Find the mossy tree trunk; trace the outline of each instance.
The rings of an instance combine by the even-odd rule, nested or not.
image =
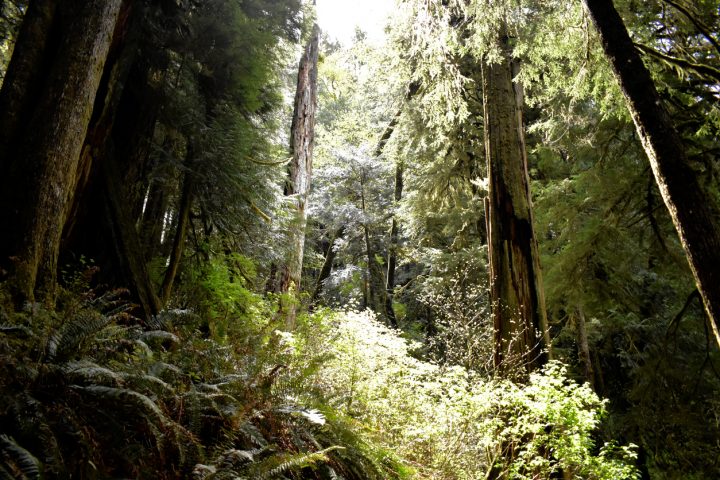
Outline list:
[[[57,7],[55,23],[60,31],[57,42],[57,52],[46,60],[49,64],[48,73],[26,123],[18,126],[15,133],[18,140],[11,159],[6,156],[3,161],[6,178],[2,208],[18,207],[3,215],[3,229],[8,237],[0,256],[4,258],[13,257],[12,271],[16,300],[20,302],[33,301],[36,297],[48,304],[53,304],[56,288],[57,262],[64,223],[71,203],[82,148],[122,0],[88,0],[83,2],[67,2]],[[19,53],[25,49],[20,44]],[[33,41],[32,35],[25,41]],[[24,79],[31,83],[35,79]]]
[[[494,327],[494,361],[501,374],[507,375],[529,371],[543,364],[547,360],[549,341],[537,243],[533,227],[527,159],[522,121],[522,91],[513,81],[514,67],[508,37],[503,27],[499,40],[502,57],[500,62],[484,65],[483,87],[486,155],[489,184],[489,195],[486,203],[491,296]]]
[[[99,268],[94,280],[101,284],[126,286],[140,309],[137,313],[147,319],[158,312],[160,305],[150,278],[141,242],[136,228],[137,216],[133,214],[133,204],[138,202],[131,193],[131,186],[140,183],[140,175],[128,176],[129,170],[142,170],[147,162],[143,155],[134,155],[138,137],[144,138],[152,133],[156,101],[149,94],[147,62],[138,55],[138,35],[142,12],[131,3],[125,2],[121,11],[101,82],[97,94],[95,106],[81,156],[77,177],[76,198],[64,230],[61,259],[71,259],[80,255],[93,259]]]
[[[649,161],[657,184],[686,254],[705,308],[716,342],[720,345],[720,222],[720,209],[709,196],[705,194],[695,173],[689,165],[684,145],[666,110],[651,78],[611,0],[582,0],[600,36],[602,45],[622,92]]]

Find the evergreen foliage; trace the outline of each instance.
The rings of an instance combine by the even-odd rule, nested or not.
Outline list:
[[[69,199],[58,259],[59,294],[45,305],[12,303],[12,267],[20,260],[4,247],[18,225],[0,226],[0,478],[395,479],[714,478],[720,470],[720,355],[679,239],[612,71],[582,3],[562,0],[397,0],[384,45],[373,44],[359,28],[350,46],[321,39],[314,157],[301,285],[286,294],[270,294],[273,278],[292,253],[287,234],[298,226],[292,199],[284,195],[297,58],[317,17],[308,0],[148,1],[122,2],[78,161],[78,173],[59,194]],[[554,361],[514,382],[493,367],[494,331],[488,260],[486,133],[482,71],[502,60],[496,38],[504,24],[520,91],[534,222],[539,242]],[[720,202],[718,167],[720,20],[718,0],[613,0],[676,128],[708,202]],[[48,2],[0,1],[0,77],[4,77],[28,6],[41,6],[39,24],[55,27],[33,30],[20,65],[19,87],[33,98],[44,95],[56,36],[74,25]],[[38,179],[21,178],[23,155],[7,155],[0,144],[0,180],[10,188]],[[10,96],[0,119],[16,129],[25,130],[29,121],[17,94]],[[54,284],[51,262],[44,262],[38,284]],[[2,204],[0,218],[17,218],[18,205]],[[298,315],[291,331],[286,320],[288,306]],[[10,127],[0,136],[9,146],[16,142]]]

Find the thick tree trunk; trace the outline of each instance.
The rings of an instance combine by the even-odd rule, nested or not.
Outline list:
[[[720,210],[711,197],[705,195],[695,174],[688,162],[684,146],[680,137],[663,105],[648,71],[637,52],[620,16],[615,9],[611,0],[583,0],[586,9],[599,33],[602,44],[624,96],[662,196],[677,231],[686,254],[707,313],[716,341],[720,345],[720,256]]]
[[[314,24],[312,33],[299,64],[298,75],[290,142],[292,158],[285,190],[285,195],[295,197],[296,213],[291,232],[289,257],[286,263],[280,267],[278,272],[279,278],[277,292],[284,293],[291,291],[291,284],[296,292],[300,290],[305,238],[305,231],[307,219],[306,204],[310,190],[314,141],[315,114],[317,105],[317,74],[320,28]],[[293,329],[295,322],[295,306],[291,305],[286,312],[288,329]]]
[[[109,155],[100,166],[102,171],[107,221],[115,251],[116,263],[122,267],[120,275],[124,274],[130,284],[130,289],[136,297],[146,319],[156,315],[162,307],[156,294],[155,288],[151,281],[135,224],[126,200],[127,196],[125,189],[117,181],[121,174],[117,160]]]
[[[31,1],[28,5],[9,66],[0,93],[0,165],[0,178],[7,178],[8,173],[6,169],[13,157],[13,145],[17,140],[18,135],[22,133],[22,127],[27,124],[34,111],[50,66],[48,59],[52,57],[56,47],[53,36],[54,31],[53,26],[56,16],[57,0],[47,0],[45,1]]]
[[[531,370],[543,364],[548,356],[549,342],[537,243],[533,227],[529,179],[521,111],[522,93],[513,82],[514,68],[507,36],[503,29],[500,36],[501,62],[485,66],[483,84],[486,153],[489,183],[488,210],[488,245],[490,269],[490,284],[494,325],[495,363],[501,374],[507,375]]]
[[[147,319],[159,312],[159,301],[148,272],[142,247],[136,228],[136,219],[132,214],[128,195],[130,182],[122,181],[128,166],[127,146],[144,124],[138,118],[136,104],[145,105],[135,97],[135,90],[146,83],[145,75],[137,73],[137,65],[143,61],[137,57],[137,37],[140,15],[131,2],[124,2],[119,17],[102,79],[99,87],[91,120],[79,164],[73,206],[65,226],[62,249],[66,258],[81,255],[94,260],[99,268],[95,281],[110,285],[123,285],[129,288],[134,302],[138,303],[142,311],[137,313]]]
[[[280,270],[279,292],[288,292],[292,283],[296,289],[300,288],[301,273],[304,249],[306,218],[306,204],[310,189],[314,140],[315,113],[317,104],[317,69],[320,27],[315,25],[299,66],[290,142],[292,158],[289,171],[289,176],[285,191],[285,195],[296,197],[296,212],[291,241],[290,257]]]
[[[18,301],[33,300],[36,294],[49,304],[54,301],[59,246],[64,223],[73,193],[80,155],[122,0],[89,0],[84,2],[69,2],[59,7],[59,14],[64,23],[60,42],[42,92],[26,127],[20,135],[16,158],[7,170],[9,181],[16,183],[4,193],[3,209],[12,204],[20,207],[16,215],[11,215],[12,227],[5,230],[10,239],[8,252],[0,252],[1,257],[15,256],[13,285]]]

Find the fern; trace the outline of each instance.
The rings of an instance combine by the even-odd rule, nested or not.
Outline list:
[[[53,333],[48,340],[46,349],[47,353],[47,361],[53,361],[65,359],[69,357],[78,355],[81,344],[96,334],[104,327],[110,323],[111,319],[102,315],[98,312],[88,310],[83,312],[71,320],[59,330]]]
[[[41,478],[42,467],[40,461],[27,450],[16,443],[14,439],[6,435],[0,435],[0,448],[3,453],[3,457],[6,463],[5,465],[9,471],[16,472],[15,478],[37,479]]]
[[[308,467],[313,467],[317,464],[322,462],[329,463],[328,453],[343,448],[339,446],[333,446],[316,452],[308,453],[299,453],[295,454],[281,453],[270,457],[252,469],[253,477],[261,480],[270,479],[288,471],[296,471]]]

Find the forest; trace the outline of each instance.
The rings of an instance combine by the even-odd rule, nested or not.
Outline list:
[[[0,16],[0,479],[262,479],[369,480],[720,479],[720,0],[393,0],[381,42],[357,27],[348,43],[324,33],[314,0],[1,0]]]

